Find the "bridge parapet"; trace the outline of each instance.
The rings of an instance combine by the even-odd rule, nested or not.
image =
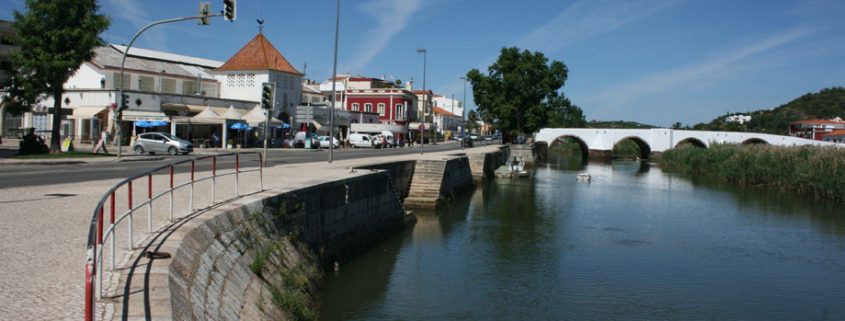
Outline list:
[[[602,154],[613,150],[614,145],[625,139],[633,139],[643,147],[647,147],[651,153],[660,153],[673,148],[684,142],[689,142],[706,148],[715,143],[763,143],[781,146],[801,146],[805,145],[824,146],[845,146],[844,144],[836,144],[788,136],[757,133],[708,131],[678,130],[664,128],[644,129],[612,129],[590,128],[544,128],[539,131],[535,137],[535,141],[547,143],[551,148],[559,138],[570,137],[574,138],[592,154]]]

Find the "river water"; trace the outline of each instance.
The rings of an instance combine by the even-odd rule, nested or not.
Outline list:
[[[531,179],[489,181],[438,213],[417,213],[417,224],[356,259],[340,266],[339,271],[326,279],[320,301],[321,320],[845,320],[845,212],[843,204],[818,203],[798,197],[762,189],[724,186],[673,175],[637,162],[616,162],[609,164],[574,165],[570,163],[543,165],[534,171]],[[576,174],[584,172],[592,173],[592,183],[576,183]]]

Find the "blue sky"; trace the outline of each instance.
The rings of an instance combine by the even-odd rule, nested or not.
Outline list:
[[[548,58],[565,62],[571,72],[562,92],[583,109],[588,120],[630,120],[665,126],[677,121],[693,125],[728,113],[775,107],[803,94],[845,84],[845,0],[769,1],[637,0],[517,1],[485,0],[342,0],[340,44],[338,72],[407,80],[413,77],[416,89],[422,86],[423,57],[416,48],[428,49],[426,85],[437,92],[462,98],[464,81],[457,79],[474,67],[485,71],[505,45],[543,52]],[[186,22],[155,27],[140,37],[137,47],[225,61],[257,33],[256,18],[265,18],[265,36],[301,71],[307,62],[307,77],[321,81],[331,77],[335,0],[292,1],[239,0],[238,18],[233,24],[216,18],[209,27]],[[198,1],[174,0],[102,0],[100,10],[112,18],[112,26],[102,37],[109,43],[127,43],[140,27],[155,20],[196,14]],[[10,19],[12,9],[23,10],[23,0],[5,0],[0,3],[0,19]],[[222,10],[222,0],[212,1],[212,11]]]

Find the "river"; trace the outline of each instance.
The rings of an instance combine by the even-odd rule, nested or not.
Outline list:
[[[565,162],[539,166],[529,179],[489,181],[438,213],[417,213],[417,224],[361,256],[340,266],[339,271],[327,277],[321,294],[320,320],[845,320],[845,215],[842,204],[821,203],[764,189],[726,186],[664,173],[658,168],[636,162],[579,165]],[[584,171],[592,174],[592,183],[579,183],[574,176]]]

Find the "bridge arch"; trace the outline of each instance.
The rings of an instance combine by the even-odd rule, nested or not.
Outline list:
[[[699,139],[693,137],[689,137],[680,141],[676,144],[675,144],[674,148],[677,148],[681,146],[686,145],[692,146],[700,148],[707,148],[707,146],[704,142]]]
[[[742,144],[745,145],[754,145],[758,144],[765,145],[769,145],[769,143],[765,140],[761,138],[753,137],[755,138],[750,138],[743,141]]]
[[[567,139],[575,143],[579,146],[582,160],[587,160],[589,156],[589,148],[582,138],[576,135],[563,135],[554,139],[549,145],[549,149],[553,148],[554,146],[563,144]]]
[[[651,147],[645,140],[638,136],[630,136],[617,140],[613,145],[615,150],[616,145],[623,141],[628,140],[632,141],[639,147],[640,153],[639,159],[646,159],[650,158],[651,152]]]

